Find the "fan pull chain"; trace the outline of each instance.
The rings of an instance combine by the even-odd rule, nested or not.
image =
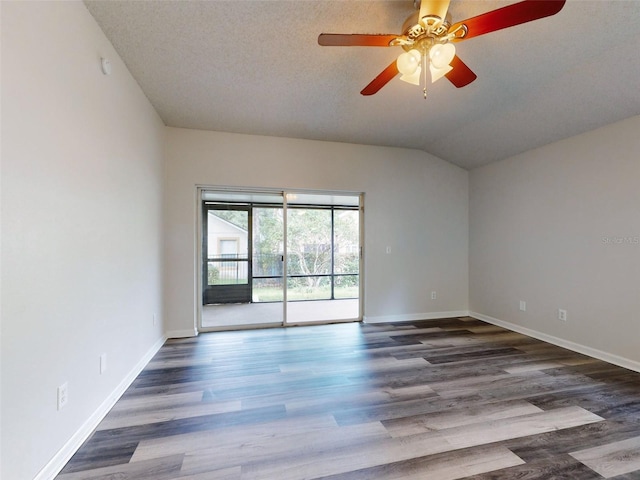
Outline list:
[[[423,91],[423,97],[426,101],[427,97],[427,77],[428,61],[427,54],[426,51],[423,55],[422,67],[424,84]]]

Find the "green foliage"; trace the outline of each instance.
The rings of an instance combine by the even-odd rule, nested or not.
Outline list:
[[[208,285],[212,285],[216,284],[218,279],[219,279],[220,274],[219,269],[214,266],[210,265],[208,267]]]
[[[355,210],[334,210],[334,260],[335,272],[331,272],[331,209],[292,208],[288,210],[287,228],[288,274],[293,275],[314,275],[336,273],[346,273],[357,274],[359,270],[359,212]],[[253,224],[254,274],[270,275],[269,271],[274,271],[274,262],[278,260],[283,253],[283,210],[279,208],[255,207],[253,211]],[[316,280],[312,280],[314,286],[318,285]]]
[[[253,212],[253,243],[254,253],[256,256],[263,255],[283,255],[283,208],[254,207]]]
[[[289,288],[287,292],[288,301],[313,300],[326,300],[330,299],[330,285],[325,285],[318,288],[310,289],[305,287],[299,288]],[[254,301],[261,302],[283,302],[282,286],[264,286],[253,289]],[[334,295],[336,299],[353,299],[359,297],[359,290],[357,285],[348,287],[346,286],[334,288]]]
[[[332,251],[332,210],[328,208],[302,208],[290,207],[288,211],[287,228],[288,275],[305,275],[301,278],[288,278],[290,300],[328,299],[331,295],[330,277],[322,277],[318,275],[349,274],[335,277],[334,293],[336,298],[357,298],[359,279],[359,210],[333,209],[333,248],[334,272],[331,271]],[[283,234],[283,208],[254,206],[252,210],[253,232],[253,276],[282,276]],[[246,212],[227,210],[216,210],[216,215],[243,229],[248,229]],[[254,282],[254,293],[263,301],[282,301],[282,288],[262,286],[257,288]],[[210,268],[209,273],[209,284],[219,283],[217,273]]]

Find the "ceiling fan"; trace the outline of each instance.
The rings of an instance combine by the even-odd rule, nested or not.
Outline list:
[[[478,77],[456,54],[454,44],[478,36],[546,17],[554,15],[562,9],[567,0],[526,0],[510,5],[452,24],[448,11],[450,0],[414,0],[414,5],[419,11],[411,15],[404,23],[402,34],[341,34],[323,33],[318,36],[318,43],[322,46],[369,46],[378,47],[399,46],[406,50],[361,91],[361,95],[373,95],[397,75],[401,74],[400,80],[420,86],[421,74],[424,82],[423,94],[425,99],[427,92],[426,87],[428,74],[433,82],[444,76],[455,86],[459,88],[466,86]]]

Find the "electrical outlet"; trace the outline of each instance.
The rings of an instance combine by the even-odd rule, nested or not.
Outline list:
[[[567,321],[567,311],[563,309],[559,309],[558,312],[558,319],[562,321]]]
[[[437,294],[436,291],[432,291],[431,294],[431,299],[434,300],[437,298]]]
[[[392,250],[390,246],[387,246],[386,249],[386,254],[391,254],[391,252]]]
[[[520,303],[519,308],[520,311],[526,311],[526,301],[522,301],[522,300],[518,303]]]
[[[100,374],[102,374],[106,372],[107,368],[107,355],[106,353],[102,353],[104,354],[100,355]]]
[[[64,384],[60,385],[57,389],[57,410],[61,410],[65,407],[68,402],[68,384],[66,381]]]
[[[156,316],[155,312],[152,316],[152,323],[155,327],[156,323]]]

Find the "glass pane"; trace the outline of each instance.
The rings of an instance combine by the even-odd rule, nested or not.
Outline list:
[[[352,203],[345,202],[340,204],[331,203],[335,196],[313,195],[313,198],[296,194],[295,198],[288,196],[287,225],[287,301],[287,321],[294,324],[355,319],[359,318],[359,281],[360,251],[359,236],[360,224],[359,209],[348,208]],[[359,197],[353,197],[355,201],[354,206],[359,205]]]
[[[282,254],[256,253],[253,257],[253,274],[254,278],[269,277],[282,277],[283,269]]]
[[[282,302],[284,297],[283,288],[283,208],[253,207],[253,302],[257,303],[276,302]]]
[[[204,328],[230,328],[283,324],[283,264],[282,259],[284,244],[282,197],[271,195],[271,200],[280,202],[280,209],[277,205],[261,206],[232,204],[204,205],[207,210],[207,260],[206,271],[208,284],[204,290],[201,324]],[[256,199],[256,194],[247,194],[246,200]],[[238,202],[246,199],[239,193]]]
[[[240,192],[216,191],[202,191],[202,200],[209,202],[217,202],[234,204],[264,203],[275,204],[282,204],[282,195],[276,193]]]
[[[253,285],[253,303],[282,302],[283,300],[283,278],[268,278],[258,279],[254,278]]]
[[[334,216],[334,273],[339,274],[353,274],[357,275],[359,272],[359,211],[355,210],[336,210]]]
[[[359,298],[359,275],[346,275],[342,276],[335,276],[334,293],[334,298],[339,299],[355,299]]]
[[[208,261],[208,285],[234,285],[241,284],[246,285],[248,282],[248,262],[244,261]]]
[[[248,259],[248,228],[249,212],[238,210],[209,210],[207,217],[207,229],[208,233],[207,244],[207,252],[209,260],[227,259]]]
[[[290,301],[331,299],[331,277],[307,276],[309,277],[289,277],[287,281],[287,300]]]
[[[293,208],[288,209],[287,228],[288,275],[314,275],[331,273],[331,210],[321,209],[306,209]]]
[[[355,207],[359,206],[359,196],[353,195],[337,195],[298,193],[289,193],[287,196],[287,202],[289,206],[302,205],[336,206],[351,206]]]
[[[248,228],[249,212],[245,210],[216,209],[207,211],[207,282],[208,286],[221,285],[247,285],[249,280],[248,275]],[[228,290],[222,290],[209,294],[210,301],[218,301],[224,304],[226,300],[238,301],[234,292]]]
[[[254,207],[253,212],[253,277],[282,277],[283,273],[282,257],[283,253],[283,208]]]

